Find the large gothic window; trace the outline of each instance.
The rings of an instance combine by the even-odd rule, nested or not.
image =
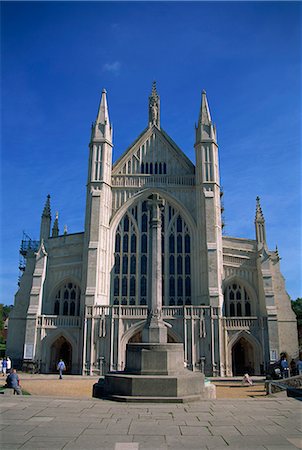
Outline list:
[[[250,298],[245,288],[241,285],[235,282],[228,285],[225,290],[224,295],[224,305],[225,315],[231,317],[252,316],[251,302]]]
[[[80,311],[80,300],[81,292],[79,286],[71,282],[68,282],[61,285],[56,294],[54,303],[53,312],[55,315],[59,315],[78,316]]]
[[[112,295],[114,304],[131,305],[147,305],[148,300],[149,276],[150,270],[149,266],[150,240],[149,230],[150,212],[147,201],[137,203],[127,211],[117,227],[115,238],[114,267],[112,273]],[[162,228],[162,299],[163,305],[178,305],[191,304],[191,234],[188,226],[179,211],[166,202],[161,214]]]

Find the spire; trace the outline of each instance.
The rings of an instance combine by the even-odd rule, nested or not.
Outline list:
[[[156,125],[159,129],[160,127],[160,98],[157,92],[156,83],[156,81],[153,81],[152,86],[152,91],[150,96],[149,97],[149,127]]]
[[[58,237],[59,235],[59,231],[58,216],[58,212],[56,212],[55,219],[52,230],[52,237]]]
[[[96,120],[92,127],[92,138],[97,139],[105,139],[111,142],[112,138],[112,127],[110,123],[109,116],[107,101],[107,93],[106,89],[103,89],[100,103]]]
[[[44,217],[51,218],[51,214],[50,201],[50,196],[48,193],[44,208],[42,214],[42,218]]]
[[[212,122],[209,107],[205,90],[203,90],[202,95],[200,111],[199,115],[198,124],[195,128],[196,130],[196,144],[205,140],[212,140],[216,143],[216,127]]]
[[[256,212],[255,221],[258,222],[264,223],[265,222],[263,213],[261,207],[260,203],[260,199],[258,195],[256,198]]]
[[[259,195],[258,197],[257,195],[256,202],[256,212],[255,219],[256,235],[256,239],[258,243],[264,244],[266,243],[266,239],[265,222],[264,216],[261,208]]]
[[[64,235],[67,235],[68,233],[67,225],[64,225]]]
[[[50,197],[50,195],[48,194],[42,214],[41,218],[40,235],[40,241],[48,239],[50,235],[51,219]]]

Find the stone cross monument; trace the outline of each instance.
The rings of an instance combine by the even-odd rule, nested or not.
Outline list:
[[[142,340],[146,343],[167,343],[167,329],[162,318],[162,268],[161,245],[161,211],[164,205],[164,202],[158,194],[154,194],[148,199],[147,206],[150,211],[150,243],[151,251],[149,252],[150,264],[149,292],[148,307],[148,317],[142,333]]]

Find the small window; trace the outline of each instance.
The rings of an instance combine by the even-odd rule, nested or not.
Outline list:
[[[75,302],[71,302],[70,307],[70,316],[74,316],[75,314]]]
[[[132,274],[136,274],[136,258],[133,254],[131,257],[130,268],[130,273]]]
[[[119,274],[120,272],[120,257],[119,255],[115,255],[115,268],[114,270],[115,274]]]
[[[122,296],[127,296],[127,278],[125,277],[123,277],[122,282]]]
[[[245,310],[246,316],[251,316],[251,306],[249,302],[246,302],[245,305]]]
[[[234,303],[230,303],[230,316],[234,317],[235,315],[235,310]]]
[[[177,284],[177,295],[179,296],[183,296],[183,279],[182,277],[178,277]],[[188,295],[187,293],[186,295]]]
[[[146,296],[147,287],[146,278],[147,277],[141,277],[141,296]]]
[[[181,275],[183,271],[182,262],[182,257],[180,254],[177,258],[177,274],[180,275]]]
[[[177,232],[182,232],[182,220],[180,216],[178,216],[177,221]]]
[[[123,236],[123,252],[126,252],[124,253],[128,252],[128,243],[129,239],[128,234],[127,234]]]
[[[135,296],[136,294],[136,286],[135,277],[131,277],[130,282],[130,296]]]
[[[237,316],[241,317],[242,315],[242,310],[241,303],[238,303],[237,306]]]
[[[63,305],[63,315],[68,315],[68,303],[66,300]]]
[[[191,296],[191,281],[190,277],[186,277],[185,282],[185,296]]]
[[[114,279],[114,296],[119,296],[119,279],[120,278],[116,277]]]
[[[185,273],[186,275],[190,275],[190,256],[187,255],[185,258]]]
[[[55,315],[59,315],[60,309],[60,304],[58,300],[56,300],[54,306],[54,313]]]
[[[170,274],[175,274],[175,260],[173,255],[170,255],[169,260],[169,270]]]
[[[129,219],[127,215],[126,215],[124,219],[124,232],[128,232],[129,230]]]
[[[115,250],[115,252],[120,252],[120,249],[121,237],[119,233],[117,234],[116,235]]]
[[[175,248],[174,235],[172,234],[170,234],[169,241],[169,249],[170,253],[174,253],[175,252]]]
[[[185,253],[190,253],[190,237],[187,233],[185,236]]]
[[[145,275],[146,273],[147,275],[147,256],[145,255],[144,254],[141,258],[141,274]]]
[[[177,238],[177,251],[178,253],[182,253],[182,235],[178,235]]]
[[[128,272],[128,257],[129,256],[125,255],[123,257],[123,263],[122,272],[123,274],[127,274]]]
[[[175,281],[174,277],[170,277],[169,284],[169,295],[172,296],[170,297],[175,296]]]
[[[136,253],[136,245],[137,239],[135,234],[132,234],[131,239],[131,253]]]
[[[147,215],[145,212],[142,216],[142,232],[147,232],[148,227],[147,220]]]
[[[143,234],[141,238],[141,252],[143,253],[147,253],[147,235],[145,234]]]

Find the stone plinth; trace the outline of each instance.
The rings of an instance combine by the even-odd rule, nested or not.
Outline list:
[[[183,367],[183,344],[167,343],[163,344],[143,343],[127,344],[126,357],[126,367],[125,372],[128,373],[146,375],[170,375],[179,373],[184,370]]]
[[[203,399],[215,398],[215,393],[209,386],[205,386],[204,379],[204,375],[199,372],[193,373],[184,368],[183,345],[168,343],[164,344],[154,343],[132,343],[127,345],[126,358],[126,368],[124,372],[112,372],[106,375],[104,380],[100,379],[94,386],[93,391],[93,396],[102,398],[106,398],[118,401],[137,402],[174,402],[178,403]]]

